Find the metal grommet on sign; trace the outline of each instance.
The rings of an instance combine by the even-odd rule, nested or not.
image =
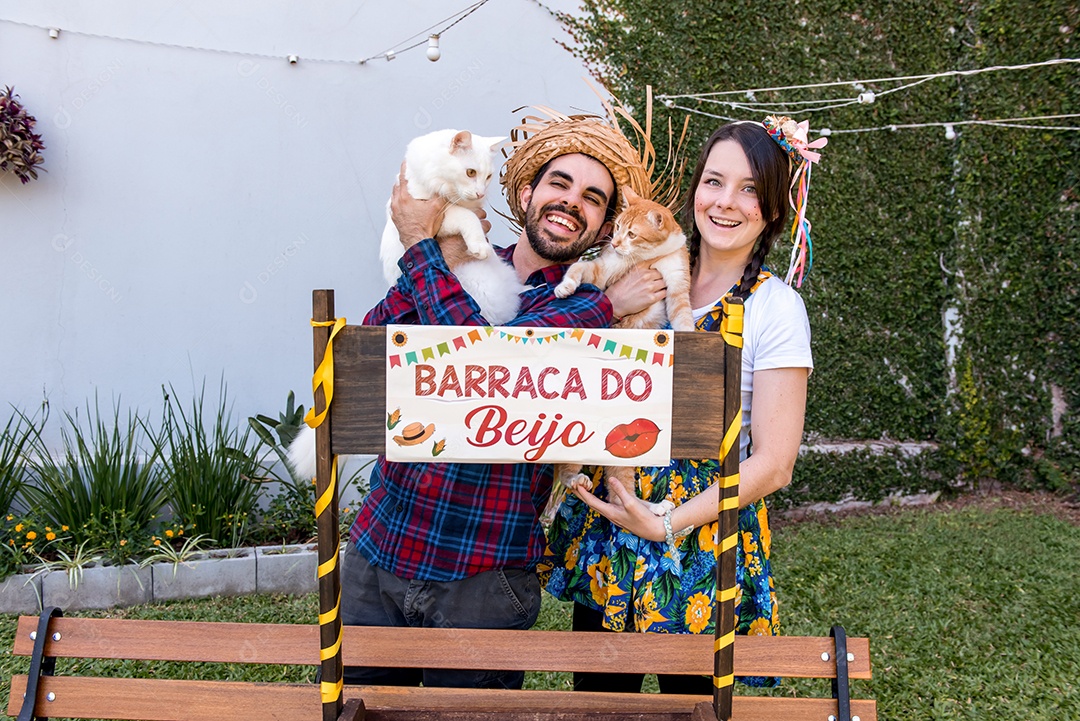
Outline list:
[[[830,654],[827,652],[823,652],[821,655],[821,660],[826,662],[830,660]]]
[[[54,701],[56,697],[54,692],[49,692],[46,696],[46,700],[50,702]]]
[[[52,636],[52,640],[55,641],[60,641],[62,637],[60,633],[61,632],[55,632]]]

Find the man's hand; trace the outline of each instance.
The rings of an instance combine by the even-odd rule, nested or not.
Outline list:
[[[428,200],[417,199],[409,194],[407,181],[405,177],[405,164],[403,161],[397,182],[392,192],[390,204],[391,218],[398,231],[401,242],[406,250],[424,239],[435,237],[441,226],[447,203],[444,198],[435,198]]]
[[[606,289],[605,293],[613,307],[614,317],[617,319],[643,311],[654,303],[666,298],[666,285],[660,272],[645,263],[635,267],[621,279]]]
[[[486,237],[490,231],[492,226],[491,222],[487,220],[487,212],[481,207],[480,207],[473,210],[473,211],[480,220],[483,232]]]

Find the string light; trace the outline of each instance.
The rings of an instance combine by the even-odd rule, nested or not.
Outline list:
[[[1064,131],[1080,131],[1080,126],[1059,126],[1026,124],[1032,121],[1080,118],[1080,113],[1008,118],[985,120],[973,120],[900,124],[886,126],[846,129],[830,129],[829,134],[862,133],[884,130],[913,129],[935,127],[944,128],[946,138],[953,141],[958,135],[954,127],[969,125],[981,125],[1020,129]],[[822,129],[819,134],[825,134],[826,129]]]
[[[399,54],[428,43],[427,51],[429,59],[434,61],[442,57],[437,40],[441,35],[486,4],[490,0],[479,0],[470,5],[381,52],[358,61],[338,58],[305,58],[305,63],[365,64],[372,59],[392,60]],[[281,59],[281,55],[161,42],[66,29],[62,32],[77,36],[121,42],[127,42],[160,47],[268,59]],[[0,22],[30,28],[47,31],[49,37],[53,39],[60,38],[61,28],[39,25],[0,17]],[[295,54],[286,54],[286,60],[291,64],[298,64],[299,56]],[[409,45],[405,43],[421,36],[421,41]]]
[[[754,115],[781,114],[804,116],[817,111],[833,109],[855,104],[868,105],[874,103],[883,96],[939,78],[973,75],[990,72],[1028,69],[1052,65],[1080,63],[1080,58],[1061,58],[1036,63],[1008,66],[997,66],[924,75],[883,78],[725,91],[698,94],[656,95],[666,107],[731,122],[746,119],[693,108],[677,103],[675,99],[685,99],[725,106]],[[816,132],[823,136],[844,133],[853,133],[933,127],[943,127],[946,139],[955,140],[958,135],[956,127],[967,125],[983,125],[1021,129],[1056,131],[1078,131],[1080,126],[1069,126],[1028,124],[1036,121],[1077,118],[1080,114],[1063,114],[984,120],[970,120],[899,124],[863,128],[843,129],[822,128]],[[801,100],[763,104],[755,101],[757,93],[833,87],[848,86],[860,91],[856,97],[830,101],[814,100]],[[866,89],[866,83],[906,82],[901,86],[875,91]],[[717,99],[738,94],[754,102]],[[789,110],[789,106],[800,106],[819,105],[815,108],[800,107],[796,110]]]
[[[439,35],[435,34],[429,36],[428,47],[426,53],[428,59],[433,62],[437,61],[441,58],[441,53],[439,45]]]
[[[804,116],[816,112],[841,108],[859,104],[865,105],[873,103],[886,95],[915,87],[923,83],[938,79],[961,76],[968,76],[991,72],[1022,70],[1052,65],[1080,63],[1080,58],[1060,58],[1035,63],[1007,66],[995,66],[966,70],[955,70],[932,74],[817,83],[692,94],[656,95],[658,99],[669,107],[673,107],[675,101],[681,99],[722,106],[756,115],[777,114]],[[775,101],[768,104],[755,100],[758,93],[828,88],[836,88],[842,86],[852,87],[858,92],[854,97],[850,95],[828,99]],[[904,83],[896,87],[876,90],[866,90],[866,84]],[[687,112],[728,119],[721,115],[716,115],[697,109],[678,106]],[[748,100],[735,99],[740,95]]]
[[[885,130],[892,131],[933,127],[944,128],[967,125],[982,125],[1020,129],[1059,131],[1080,131],[1080,126],[1058,126],[1025,124],[1031,121],[1080,118],[1080,113],[1054,115],[1021,117],[986,120],[947,121],[890,125],[849,129],[834,129],[827,127],[811,131],[826,137],[834,134],[861,133]],[[675,104],[669,107],[685,112],[697,114],[716,119],[732,122],[746,121],[746,118],[737,118],[711,113]]]
[[[441,57],[441,52],[438,48],[438,37],[473,13],[490,0],[480,0],[466,8],[453,14],[433,25],[428,27],[393,45],[385,51],[359,61],[362,65],[375,58],[392,55],[395,51],[399,53],[413,49],[422,45],[427,41],[428,45],[428,56],[430,60],[434,61]],[[435,50],[437,57],[431,58],[432,50],[431,41],[435,37]],[[405,47],[399,47],[418,37],[420,40]],[[444,27],[442,23],[449,23]]]

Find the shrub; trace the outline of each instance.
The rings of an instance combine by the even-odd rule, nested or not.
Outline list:
[[[0,433],[0,513],[7,515],[12,513],[14,504],[24,486],[26,470],[26,460],[24,452],[34,437],[40,433],[40,426],[44,424],[45,418],[39,423],[15,410]]]
[[[256,454],[257,442],[251,439],[250,428],[241,432],[233,422],[227,399],[226,386],[221,384],[215,417],[208,422],[204,415],[204,386],[187,411],[174,397],[176,392],[165,393],[165,411],[164,430],[168,455],[164,460],[166,489],[175,519],[184,526],[225,547],[239,546],[246,532],[248,520],[256,510],[261,491],[260,478],[261,465]]]
[[[148,533],[165,501],[160,470],[157,465],[161,451],[161,441],[138,415],[129,413],[126,422],[121,422],[119,409],[114,408],[111,420],[102,417],[96,399],[92,417],[87,404],[87,428],[76,414],[65,413],[66,424],[62,429],[63,450],[58,461],[45,446],[39,434],[34,433],[31,443],[35,456],[30,463],[32,478],[23,491],[29,507],[40,521],[50,526],[69,528],[70,546],[88,545],[95,547],[119,549],[119,540]]]

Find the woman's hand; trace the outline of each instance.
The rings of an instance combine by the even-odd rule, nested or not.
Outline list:
[[[427,200],[414,198],[408,191],[408,185],[405,175],[405,165],[403,161],[398,179],[391,194],[390,207],[391,218],[398,231],[400,241],[406,250],[425,239],[435,237],[441,226],[447,203],[445,199],[437,197]]]
[[[618,281],[606,289],[605,293],[612,305],[614,317],[618,319],[644,310],[656,302],[666,298],[666,285],[660,272],[645,263],[635,267]]]
[[[644,539],[654,541],[665,541],[666,535],[662,518],[655,515],[646,503],[632,494],[616,478],[609,478],[606,483],[610,495],[614,496],[613,502],[603,502],[580,484],[572,491],[590,507],[621,528]]]

